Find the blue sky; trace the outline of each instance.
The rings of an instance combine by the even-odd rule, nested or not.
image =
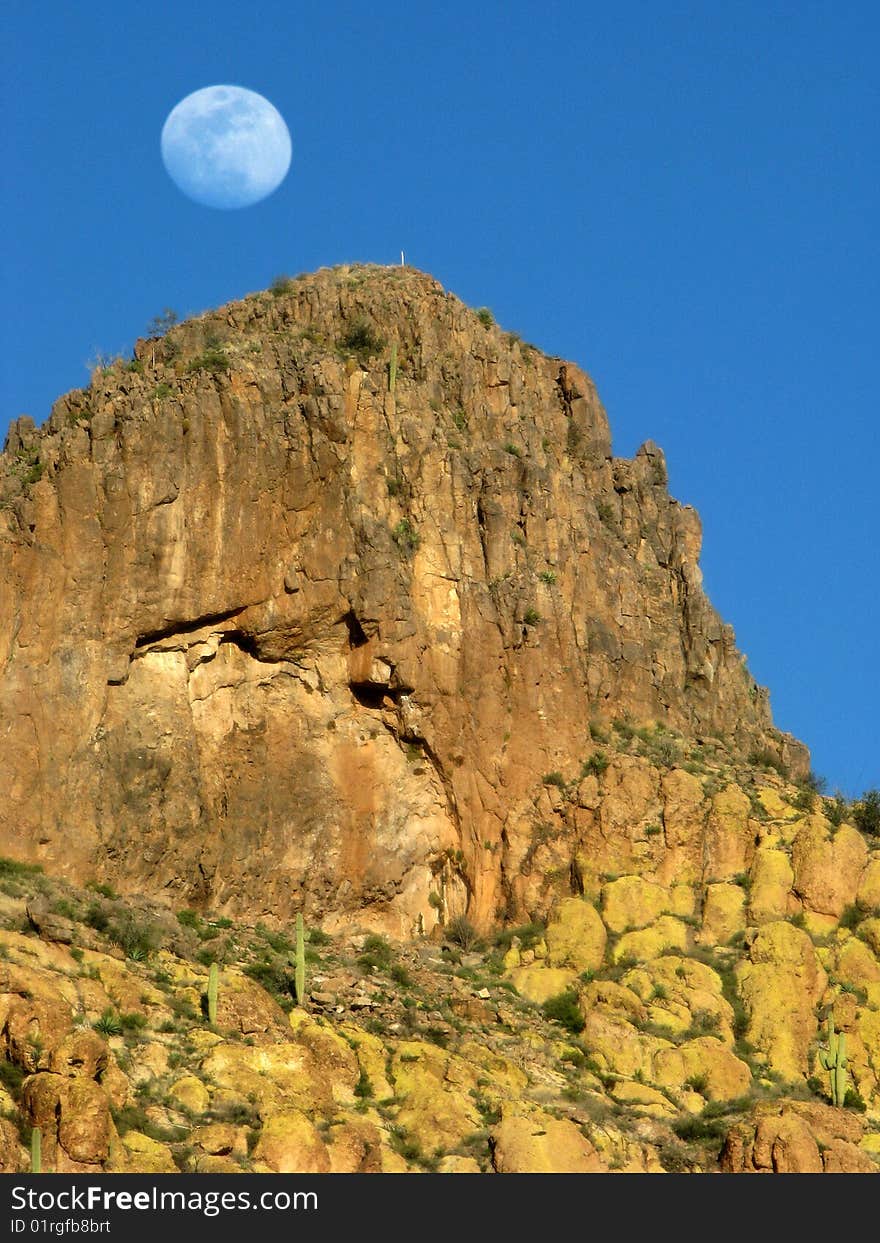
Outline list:
[[[275,276],[351,260],[392,262],[400,251],[472,305],[489,305],[503,326],[582,364],[593,375],[610,415],[616,453],[630,455],[648,437],[667,450],[671,491],[703,516],[706,587],[771,696],[775,720],[811,746],[816,771],[851,795],[880,782],[880,642],[878,342],[880,179],[880,6],[872,2],[534,3],[260,3],[48,3],[6,6],[3,34],[3,338],[0,353],[0,438],[10,418],[26,411],[42,422],[55,396],[88,381],[87,360],[97,352],[125,352],[164,306],[195,313],[267,285]],[[262,93],[282,112],[293,137],[293,163],[283,187],[261,204],[238,212],[215,211],[186,200],[161,166],[159,136],[167,114],[183,95],[215,83],[234,83]]]

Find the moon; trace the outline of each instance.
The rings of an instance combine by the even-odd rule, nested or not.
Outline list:
[[[292,148],[290,134],[283,117],[269,101],[256,92],[234,85],[213,85],[188,94],[169,113],[161,133],[161,155],[168,174],[182,192],[197,203],[217,209],[236,209],[250,206],[264,199],[282,183],[290,167]]]

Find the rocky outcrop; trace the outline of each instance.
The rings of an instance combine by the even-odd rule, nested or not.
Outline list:
[[[535,796],[548,772],[571,782],[597,748],[589,723],[661,721],[694,742],[720,735],[742,756],[759,747],[803,772],[806,750],[772,728],[767,702],[700,586],[700,519],[668,495],[663,453],[648,442],[631,461],[612,457],[607,418],[588,375],[488,325],[429,277],[407,269],[340,267],[237,302],[137,344],[134,361],[95,372],[90,387],[61,397],[41,430],[24,418],[12,426],[0,465],[0,722],[4,759],[0,851],[45,862],[74,879],[105,878],[124,891],[162,893],[170,903],[284,918],[295,909],[410,936],[464,911],[481,927],[580,891],[579,864],[599,836],[620,872],[641,871],[661,814],[680,863],[705,857],[719,883],[749,864],[748,807],[721,790],[691,840],[677,827],[693,793],[684,773],[660,786],[641,760],[620,758],[601,779],[613,797],[600,803],[586,780],[563,843],[536,842]],[[797,869],[819,910],[840,903],[815,889],[810,854]],[[535,894],[528,872],[562,879]]]
[[[706,943],[716,908],[705,902],[702,924],[696,914],[700,886],[669,885],[637,875],[608,879],[598,894],[564,898],[546,926],[537,921],[478,941],[464,924],[449,928],[449,939],[420,938],[393,945],[380,937],[308,928],[306,989],[296,1005],[288,931],[185,910],[170,920],[161,904],[140,899],[125,923],[119,897],[76,886],[0,858],[0,1171],[26,1170],[32,1129],[41,1129],[44,1170],[75,1173],[408,1172],[878,1172],[880,1165],[880,991],[873,952],[878,914],[854,906],[831,935],[807,933],[806,912],[746,928],[725,945]],[[814,833],[819,813],[761,822],[768,840]],[[832,1031],[846,1038],[843,1100],[826,1065]],[[667,920],[684,929],[686,945],[658,954]],[[216,1014],[207,1005],[214,955],[218,955]],[[876,861],[877,845],[869,843],[866,873]],[[749,876],[729,888],[746,893]],[[60,929],[48,916],[64,912]]]

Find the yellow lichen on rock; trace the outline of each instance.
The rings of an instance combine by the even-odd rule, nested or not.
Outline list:
[[[857,902],[866,910],[880,911],[880,858],[875,854],[867,863],[860,878],[856,898]]]
[[[635,875],[621,877],[604,885],[601,892],[601,904],[602,920],[610,932],[618,934],[631,930],[641,929],[655,921],[667,908],[670,900],[668,890],[657,882]]]
[[[869,985],[880,983],[880,963],[868,944],[856,937],[850,936],[836,950],[836,975],[840,981],[865,991]]]
[[[742,932],[746,925],[745,907],[746,903],[746,894],[741,886],[723,882],[711,884],[707,886],[699,940],[702,944],[713,945],[726,945],[736,933]]]
[[[597,970],[603,961],[607,935],[605,925],[594,907],[582,898],[569,897],[559,903],[545,933],[547,963],[552,968],[569,968],[578,973],[588,970]]]
[[[300,1044],[279,1042],[271,1045],[246,1046],[226,1043],[215,1046],[202,1061],[200,1069],[203,1076],[215,1085],[243,1098],[252,1097],[260,1109],[266,1111],[284,1108],[314,1111],[332,1107],[333,1099],[331,1086],[309,1049]]]
[[[670,1040],[640,1031],[617,1011],[607,1006],[597,1005],[584,1014],[585,1025],[581,1035],[581,1041],[603,1068],[627,1078],[634,1078],[639,1075],[650,1081],[653,1075],[653,1066],[656,1055],[663,1050],[675,1047]]]
[[[686,951],[688,947],[689,933],[688,926],[674,916],[663,915],[652,925],[636,931],[624,933],[614,945],[611,956],[614,964],[630,958],[640,962],[656,959],[668,950]]]
[[[480,1128],[481,1118],[471,1095],[479,1076],[472,1066],[434,1045],[418,1041],[404,1041],[397,1046],[392,1059],[392,1073],[396,1095],[401,1102],[396,1122],[427,1156],[454,1147],[467,1136]]]
[[[855,902],[867,860],[867,848],[863,837],[854,827],[843,824],[831,835],[829,823],[821,816],[814,814],[805,819],[794,840],[792,848],[792,863],[794,874],[794,888],[807,910],[839,919],[846,906]]]
[[[204,1083],[194,1075],[186,1075],[175,1081],[169,1089],[169,1096],[193,1114],[203,1114],[210,1104],[210,1095]]]
[[[590,1173],[602,1171],[605,1167],[595,1147],[572,1121],[556,1119],[537,1109],[526,1113],[514,1107],[504,1110],[502,1118],[494,1132],[494,1162],[497,1173]]]
[[[271,1115],[264,1124],[254,1151],[255,1168],[281,1173],[298,1173],[311,1174],[326,1173],[330,1171],[330,1158],[326,1146],[317,1130],[305,1113],[299,1110],[289,1110]]]
[[[740,874],[748,871],[754,847],[754,834],[749,824],[750,800],[739,786],[730,784],[713,797],[707,822],[704,843],[704,881],[709,882],[729,881]]]
[[[574,970],[558,967],[548,967],[539,962],[530,965],[515,968],[510,974],[510,978],[518,993],[527,1000],[539,1005],[570,988],[576,983],[578,976]]]
[[[125,1152],[127,1163],[132,1172],[151,1174],[178,1173],[178,1168],[168,1146],[136,1131],[129,1131],[121,1138],[121,1144]]]
[[[611,1094],[620,1103],[635,1106],[637,1112],[660,1118],[674,1116],[679,1112],[665,1094],[659,1090],[648,1085],[631,1080],[621,1080],[613,1088]]]
[[[748,902],[749,918],[753,924],[760,924],[785,918],[796,904],[792,892],[794,875],[788,854],[783,850],[762,846],[757,849],[752,866]]]
[[[864,920],[859,924],[858,930],[858,934],[872,950],[875,955],[880,955],[880,917],[875,916]]]
[[[751,1086],[752,1078],[748,1065],[741,1060],[718,1038],[704,1035],[676,1047],[660,1050],[653,1059],[652,1080],[662,1087],[672,1090],[683,1087],[689,1079],[701,1083],[700,1092],[710,1100],[729,1100],[745,1095]]]
[[[767,1059],[768,1067],[792,1082],[807,1074],[807,1054],[817,1032],[816,1007],[825,990],[827,978],[808,934],[783,920],[762,925],[749,947],[749,960],[740,962],[736,968],[738,988],[748,1016],[747,1038]]]

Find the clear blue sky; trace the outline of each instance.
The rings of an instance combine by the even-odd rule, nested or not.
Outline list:
[[[880,782],[880,435],[878,431],[878,221],[880,6],[875,2],[692,2],[422,3],[162,2],[49,2],[5,6],[3,37],[3,322],[1,431],[21,411],[43,420],[55,395],[87,382],[86,360],[97,350],[123,353],[162,307],[193,313],[264,287],[276,276],[351,260],[394,262],[400,251],[472,305],[489,304],[504,327],[584,365],[599,385],[620,455],[652,437],[667,450],[672,493],[700,509],[705,529],[703,568],[711,599],[733,625],[756,679],[770,686],[775,720],[811,746],[816,771],[851,795]],[[181,196],[160,164],[159,135],[166,115],[181,96],[213,83],[236,83],[266,95],[284,115],[294,140],[292,170],[280,190],[256,207],[229,213],[198,206]]]

